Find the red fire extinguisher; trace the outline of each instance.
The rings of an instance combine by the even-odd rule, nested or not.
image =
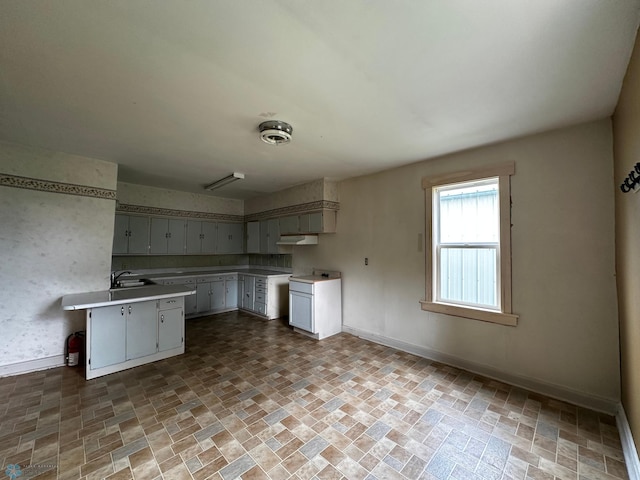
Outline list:
[[[73,333],[67,337],[66,346],[66,352],[65,356],[68,366],[78,366],[83,359],[84,353],[84,339],[85,331],[79,331]]]

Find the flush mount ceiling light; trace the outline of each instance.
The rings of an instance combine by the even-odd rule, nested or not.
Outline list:
[[[204,187],[206,191],[207,190],[211,191],[219,188],[241,179],[245,179],[245,175],[242,173],[235,172],[230,175],[214,182]]]
[[[292,126],[284,122],[276,120],[270,120],[264,122],[259,125],[260,135],[261,140],[271,145],[287,144],[291,141],[292,133]]]

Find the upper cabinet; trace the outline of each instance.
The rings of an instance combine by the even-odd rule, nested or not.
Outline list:
[[[246,224],[247,230],[247,246],[246,253],[260,253],[260,239],[261,241],[260,232],[260,221],[253,221]]]
[[[217,231],[215,222],[192,220],[187,221],[186,250],[186,254],[215,254],[217,245]]]
[[[322,211],[284,217],[279,219],[280,235],[295,234],[326,233],[336,233],[336,210],[324,210]]]
[[[149,254],[169,254],[180,255],[185,253],[186,221],[181,219],[172,219],[151,217],[150,230]]]
[[[112,250],[113,254],[147,254],[149,250],[149,217],[120,214],[116,214],[115,218],[113,248]]]
[[[243,250],[244,231],[243,224],[239,223],[217,223],[217,253],[222,254],[232,254],[243,253],[244,249]]]

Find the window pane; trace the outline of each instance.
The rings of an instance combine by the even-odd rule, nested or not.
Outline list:
[[[455,303],[461,303],[482,306],[489,308],[498,308],[497,281],[497,250],[493,248],[443,248],[440,251],[440,301]]]
[[[437,192],[439,201],[439,230],[441,243],[465,243],[488,242],[495,243],[499,242],[499,214],[498,179],[480,182],[458,186],[438,188]]]

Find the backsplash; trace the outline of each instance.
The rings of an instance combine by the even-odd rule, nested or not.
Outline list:
[[[292,259],[290,254],[231,254],[229,255],[166,255],[112,256],[111,271],[132,269],[132,270],[165,268],[198,267],[237,265],[267,266],[291,268]]]

